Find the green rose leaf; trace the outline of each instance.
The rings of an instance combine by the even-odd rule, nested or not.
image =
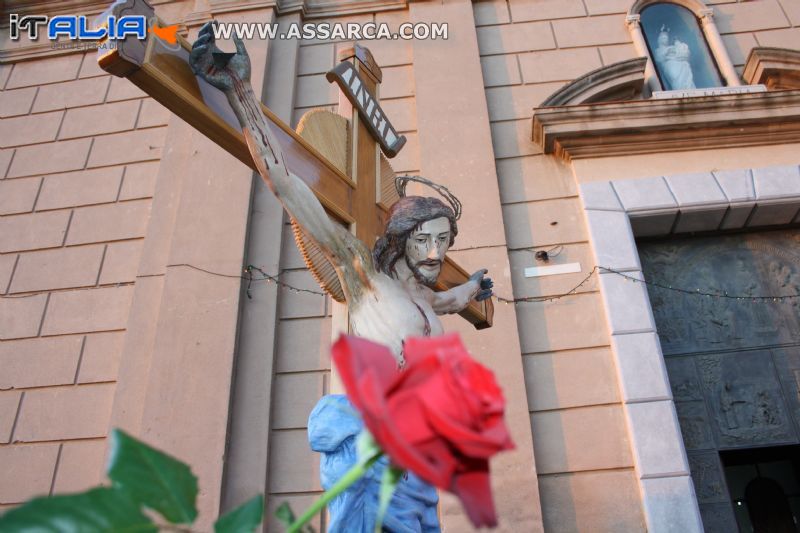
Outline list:
[[[282,502],[275,512],[275,516],[284,524],[288,527],[292,525],[296,520],[296,516],[288,502]]]
[[[7,512],[0,517],[0,531],[7,533],[38,531],[112,531],[116,533],[155,533],[158,529],[125,492],[113,488],[99,487],[83,493],[50,497],[35,498],[22,506]]]
[[[258,495],[232,511],[222,516],[215,522],[214,527],[215,533],[252,533],[261,522],[263,517],[264,501],[263,495]]]
[[[198,514],[195,505],[198,490],[197,479],[186,464],[149,446],[118,429],[114,429],[111,434],[111,451],[107,475],[113,482],[114,486],[126,491],[133,500],[157,511],[167,520],[172,523],[192,523]]]
[[[315,530],[308,524],[300,525],[296,524],[296,517],[289,503],[284,501],[275,511],[275,516],[287,527],[287,532],[291,531],[301,533],[315,533]]]

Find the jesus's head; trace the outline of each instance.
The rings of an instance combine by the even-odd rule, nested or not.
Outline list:
[[[415,196],[401,197],[391,208],[384,235],[376,242],[373,253],[376,269],[390,276],[397,275],[398,262],[402,261],[413,274],[416,280],[426,285],[433,285],[439,275],[446,251],[454,242],[457,231],[455,215],[452,209],[436,198]]]

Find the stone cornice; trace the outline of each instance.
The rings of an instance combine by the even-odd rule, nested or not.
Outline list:
[[[709,8],[700,0],[670,0],[669,3],[673,3],[684,7],[696,15],[698,18],[709,14],[713,15],[713,11]],[[660,3],[664,0],[636,0],[629,9],[628,15],[638,14],[647,7],[653,4]]]
[[[390,10],[405,9],[408,4],[408,0],[351,0],[347,1],[339,0],[306,0],[302,2],[303,6],[303,12],[306,19],[351,15],[365,13],[372,13]],[[280,4],[288,4],[287,7],[298,2],[291,1],[279,1]],[[282,5],[279,5],[279,13],[283,14],[284,10]]]
[[[542,107],[551,106],[576,105],[590,103],[640,99],[645,79],[645,69],[648,59],[641,57],[615,63],[592,71],[569,83],[552,94],[542,103]]]
[[[303,20],[312,20],[316,18],[327,18],[365,13],[372,13],[389,10],[406,9],[409,0],[262,0],[209,0],[208,9],[197,14],[190,14],[191,20],[186,22],[187,26],[194,26],[199,19],[205,16],[204,22],[216,15],[248,10],[268,8],[274,8],[279,16],[297,12],[301,13]]]
[[[43,1],[31,0],[5,0],[5,12],[23,15],[40,14],[51,16],[65,14],[98,14],[105,10],[111,3],[107,0],[47,0]],[[8,21],[3,19],[2,26],[7,27]]]
[[[748,84],[764,84],[770,90],[800,89],[800,51],[790,49],[766,47],[758,47],[751,49],[744,68],[743,77]]]
[[[542,107],[534,109],[532,138],[547,154],[555,154],[565,159],[572,159],[743,146],[800,142],[800,90],[718,96],[635,101],[559,107]]]

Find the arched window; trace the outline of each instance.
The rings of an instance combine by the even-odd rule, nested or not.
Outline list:
[[[697,19],[691,11],[679,5],[670,3],[659,3],[648,6],[642,10],[640,22],[655,69],[663,90],[670,90],[718,87],[726,85],[720,74]]]
[[[627,21],[637,53],[650,58],[645,73],[650,91],[686,90],[741,85],[741,81],[733,66],[714,22],[713,11],[699,0],[636,0],[630,9]]]

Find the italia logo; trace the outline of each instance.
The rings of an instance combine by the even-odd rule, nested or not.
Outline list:
[[[107,17],[104,23],[100,25],[96,24],[83,15],[61,15],[50,17],[43,15],[29,15],[9,14],[9,36],[11,40],[19,40],[23,31],[32,40],[38,39],[41,28],[49,40],[57,40],[60,36],[71,40],[84,41],[118,40],[131,36],[143,40],[147,38],[147,34],[151,33],[166,43],[172,45],[177,44],[178,25],[160,26],[153,21],[148,29],[148,22],[145,16],[139,15],[122,16],[118,18],[112,15]]]
[[[172,25],[164,27],[160,27],[157,23],[153,23],[153,24],[148,31],[167,43],[173,45],[177,44],[177,35],[178,25]]]

